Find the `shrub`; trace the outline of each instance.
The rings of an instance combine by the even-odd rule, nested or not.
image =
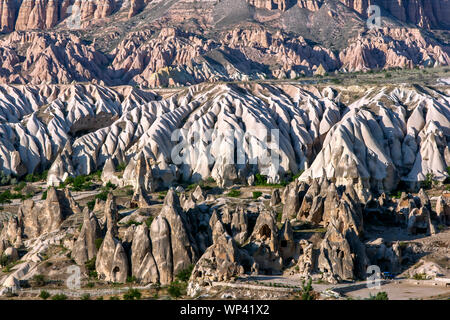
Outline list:
[[[0,266],[4,267],[5,266],[9,263],[9,257],[7,255],[3,254],[0,257]]]
[[[167,290],[168,290],[169,295],[174,298],[178,298],[182,296],[184,291],[184,285],[178,281],[174,281],[176,282],[173,282],[169,285]]]
[[[90,300],[91,298],[90,294],[83,294],[81,298],[81,300]]]
[[[40,293],[39,297],[44,300],[48,299],[51,296],[50,293],[44,290],[43,289]]]
[[[209,176],[206,180],[207,183],[215,183],[215,182],[214,178],[210,177]]]
[[[47,190],[45,190],[42,194],[41,200],[46,200],[47,198]]]
[[[99,180],[101,179],[102,172],[101,170],[97,170],[97,171],[91,174],[91,176],[94,180],[95,178]]]
[[[341,84],[342,82],[342,80],[340,79],[335,78],[331,79],[331,82],[334,84]]]
[[[177,279],[181,281],[185,282],[189,281],[189,279],[191,275],[194,268],[194,265],[192,264],[185,269],[179,272],[176,276]]]
[[[23,200],[28,198],[33,195],[29,194],[25,195],[25,196],[20,193],[11,193],[11,191],[10,190],[6,190],[0,194],[0,203],[11,203],[11,200],[14,199],[21,199]]]
[[[281,222],[282,220],[282,212],[278,212],[277,215],[277,222]]]
[[[113,189],[113,190],[117,188],[117,185],[114,184],[109,181],[108,181],[106,185],[105,186],[106,189],[108,190]]]
[[[73,179],[72,186],[72,190],[77,191],[82,191],[90,188],[92,184],[88,179],[87,177],[83,175],[79,175]]]
[[[258,199],[261,195],[262,197],[262,192],[258,191],[254,191],[253,194],[253,199]]]
[[[108,299],[111,300],[119,300],[121,299],[117,296],[112,296]]]
[[[386,292],[382,291],[383,292],[379,292],[375,295],[370,294],[370,298],[369,296],[368,300],[389,300],[388,295]]]
[[[234,190],[231,190],[228,194],[229,197],[239,197],[241,194],[242,193],[238,190],[232,189]]]
[[[44,286],[46,282],[45,279],[44,275],[38,274],[33,276],[32,280],[35,286],[41,287],[39,286]]]
[[[90,211],[92,211],[94,209],[95,205],[95,200],[90,200],[92,201],[87,202],[87,206]]]
[[[397,191],[392,193],[391,194],[390,196],[395,199],[400,199],[402,194],[402,191],[400,190]]]
[[[103,296],[100,296],[95,299],[97,300],[104,300]]]
[[[102,191],[102,192],[96,195],[95,198],[96,199],[103,200],[101,201],[106,201],[108,196],[108,192],[106,191]],[[95,205],[95,200],[94,203]]]
[[[99,250],[103,242],[103,238],[99,238],[95,239],[95,245],[97,249],[98,250]]]
[[[140,299],[142,295],[140,291],[138,289],[130,288],[127,293],[124,294],[123,297],[124,300],[140,300]]]
[[[427,277],[425,273],[417,273],[413,275],[413,278],[416,280],[427,280]]]
[[[425,189],[430,189],[432,186],[435,179],[434,178],[434,174],[432,173],[428,173],[427,172],[425,181],[422,182],[422,187],[427,188]]]
[[[27,174],[24,179],[27,182],[36,182],[44,180],[46,180],[48,175],[48,170],[46,170],[41,173]]]
[[[67,300],[68,297],[64,294],[57,294],[53,296],[52,299],[53,300]]]
[[[95,273],[96,257],[95,257],[89,260],[85,263],[85,266],[88,272],[92,272],[93,270]]]
[[[142,224],[141,222],[138,222],[134,220],[130,220],[125,224],[128,226],[134,225],[138,226]]]
[[[151,225],[154,219],[154,218],[155,217],[151,216],[147,218],[145,222],[145,224],[146,224],[149,229]]]
[[[267,185],[267,176],[262,175],[258,173],[256,174],[255,175],[255,185],[258,186],[262,186]]]
[[[121,163],[116,167],[116,171],[119,172],[121,172],[125,170],[126,166],[126,165],[125,163]]]
[[[312,281],[312,280],[311,277],[305,285],[305,281],[303,281],[302,286],[301,300],[315,300],[315,297],[313,292]]]
[[[292,177],[292,181],[295,181],[296,180],[303,174],[304,170],[300,170],[297,174]]]
[[[22,189],[26,186],[26,182],[23,181],[21,182],[17,185],[14,187],[14,191],[18,192],[22,190],[24,190]]]
[[[91,288],[93,288],[95,285],[96,284],[92,282],[88,282],[86,285],[86,287]]]
[[[126,281],[128,282],[126,283],[133,283],[137,282],[137,278],[134,276],[128,276]]]

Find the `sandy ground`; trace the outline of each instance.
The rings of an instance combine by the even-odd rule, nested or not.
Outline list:
[[[346,287],[341,290],[336,290],[349,297],[357,299],[363,299],[368,298],[372,295],[376,295],[378,292],[383,291],[387,293],[390,300],[399,300],[422,299],[446,299],[450,298],[450,287],[446,287],[423,285],[416,285],[404,283],[400,283],[396,282],[388,282],[382,285],[380,289],[368,289],[365,283],[362,284]]]
[[[450,298],[450,287],[436,286],[429,285],[426,281],[421,281],[419,285],[409,283],[406,281],[399,281],[395,280],[391,281],[386,281],[382,280],[380,289],[369,289],[365,281],[337,284],[321,284],[313,283],[313,289],[317,292],[322,292],[326,290],[332,290],[339,293],[344,297],[347,297],[355,299],[364,299],[376,294],[381,291],[385,291],[387,293],[390,300],[428,299],[446,299]],[[275,283],[292,286],[301,286],[302,282],[299,277],[293,276],[257,276],[255,277],[249,277],[249,280],[255,281],[266,284]]]

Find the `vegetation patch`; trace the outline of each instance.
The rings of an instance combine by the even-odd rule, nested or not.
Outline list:
[[[262,192],[258,191],[254,191],[253,194],[253,199],[257,199],[262,196]]]
[[[241,191],[233,189],[233,190],[230,191],[227,195],[230,197],[239,197],[241,195]]]

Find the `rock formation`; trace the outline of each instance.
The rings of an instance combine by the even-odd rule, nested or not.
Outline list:
[[[159,276],[159,280],[161,284],[170,284],[174,278],[173,273],[173,267],[172,256],[171,243],[170,228],[168,223],[166,219],[160,215],[154,219],[151,225],[150,232],[150,237],[152,240],[152,253],[154,258],[157,265]]]
[[[101,238],[102,236],[100,227],[96,217],[92,212],[91,214],[86,206],[83,211],[83,224],[79,235],[73,247],[72,256],[77,264],[84,265],[87,261],[92,259],[96,257],[97,253],[97,247],[96,240]]]
[[[132,275],[136,277],[137,280],[143,283],[159,283],[159,275],[157,266],[154,258],[152,252],[152,247],[147,226],[141,225],[136,228],[133,238],[131,250],[131,267]]]
[[[96,262],[96,270],[100,279],[110,282],[126,283],[129,269],[128,262],[128,258],[124,249],[120,241],[114,237],[112,231],[108,230],[97,255]]]
[[[70,215],[78,211],[79,210],[78,206],[72,207],[76,204],[71,197],[69,191],[61,191],[51,187],[47,191],[47,197],[43,204],[36,204],[32,199],[25,200],[19,208],[18,217],[19,215],[19,220],[23,221],[23,233],[29,238],[37,237],[42,234],[57,230],[58,230],[64,220]]]

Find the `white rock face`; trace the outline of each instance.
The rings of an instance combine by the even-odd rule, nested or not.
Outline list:
[[[0,87],[0,169],[7,174],[26,174],[49,168],[48,185],[57,185],[68,177],[103,170],[104,182],[110,181],[121,186],[132,185],[136,191],[150,192],[161,186],[168,187],[176,180],[197,181],[211,177],[221,186],[228,186],[238,182],[245,183],[253,181],[256,173],[266,174],[268,182],[279,183],[286,174],[306,170],[299,179],[305,181],[325,175],[337,185],[355,184],[358,194],[362,195],[365,189],[392,190],[401,179],[414,184],[431,174],[439,181],[446,179],[450,158],[450,99],[439,90],[401,85],[394,87],[329,87],[320,91],[317,87],[288,84],[205,84],[177,90],[168,98],[158,97],[154,94],[128,87],[107,88],[91,84],[81,85]],[[123,175],[112,171],[119,164],[126,164]]]

